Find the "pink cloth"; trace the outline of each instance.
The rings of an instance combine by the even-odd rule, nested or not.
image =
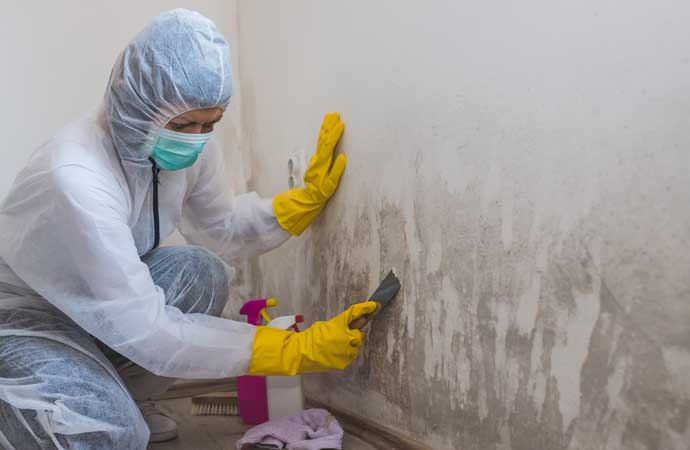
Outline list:
[[[298,450],[312,450],[335,449],[340,450],[342,446],[343,430],[337,421],[328,411],[321,409],[308,409],[297,415],[287,418],[270,421],[255,427],[247,431],[241,440],[236,443],[237,450],[241,450],[249,448],[253,445],[260,448]]]

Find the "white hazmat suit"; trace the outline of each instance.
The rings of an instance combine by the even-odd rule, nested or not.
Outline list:
[[[158,187],[154,189],[151,153],[158,133],[172,117],[193,109],[227,106],[233,91],[229,47],[211,21],[196,13],[179,9],[159,15],[127,47],[115,63],[105,96],[104,106],[67,126],[34,153],[0,207],[0,309],[7,312],[0,321],[0,340],[10,337],[38,338],[70,347],[104,367],[121,386],[113,367],[83,337],[73,338],[60,327],[45,326],[40,318],[47,314],[71,321],[116,352],[156,375],[187,378],[224,377],[245,373],[250,363],[255,327],[199,313],[185,313],[172,304],[167,304],[164,290],[154,282],[150,269],[141,259],[178,227],[188,241],[217,253],[227,264],[270,250],[290,237],[276,221],[270,199],[262,199],[252,192],[232,198],[227,191],[219,144],[212,138],[193,167],[177,171],[160,171]],[[43,419],[44,429],[66,433],[92,430],[83,414],[75,419],[59,400],[33,395],[27,387],[18,394],[16,381],[0,376],[0,400],[21,408],[53,412]],[[234,270],[226,267],[230,283]],[[85,426],[69,429],[81,420]]]

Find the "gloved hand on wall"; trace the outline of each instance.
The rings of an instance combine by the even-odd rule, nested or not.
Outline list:
[[[349,324],[361,316],[375,312],[378,306],[376,302],[368,301],[354,305],[328,322],[317,322],[305,331],[293,332],[261,326],[257,328],[249,371],[249,375],[289,375],[343,369],[356,359],[364,338],[363,332],[356,329],[350,329]]]
[[[329,198],[334,194],[346,166],[346,156],[340,153],[333,163],[333,154],[336,146],[344,130],[344,125],[341,121],[338,112],[325,114],[319,135],[316,152],[311,159],[304,178],[306,187],[293,189],[275,196],[273,200],[273,209],[279,224],[292,235],[299,235],[309,226],[325,205]]]

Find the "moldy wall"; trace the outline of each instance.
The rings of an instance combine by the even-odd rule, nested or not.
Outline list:
[[[682,1],[582,2],[352,1],[346,2],[253,0],[238,2],[239,65],[244,147],[250,160],[249,185],[267,197],[287,188],[288,155],[313,150],[322,113],[339,110],[347,128],[339,149],[349,156],[348,167],[339,190],[321,218],[305,234],[253,263],[254,294],[280,296],[284,308],[320,321],[365,298],[391,266],[401,277],[404,289],[394,305],[374,322],[359,361],[345,372],[305,378],[308,394],[382,423],[439,449],[687,449],[690,441],[690,241],[690,152],[690,41],[687,30],[690,6]]]

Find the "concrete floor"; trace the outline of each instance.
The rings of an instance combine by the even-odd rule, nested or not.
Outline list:
[[[178,422],[179,438],[169,442],[149,445],[149,450],[235,450],[235,444],[250,427],[243,424],[239,417],[195,416],[190,416],[191,403],[190,399],[181,399],[164,401],[160,403],[162,409]],[[376,449],[355,437],[346,435],[343,444],[343,450],[374,450]]]

